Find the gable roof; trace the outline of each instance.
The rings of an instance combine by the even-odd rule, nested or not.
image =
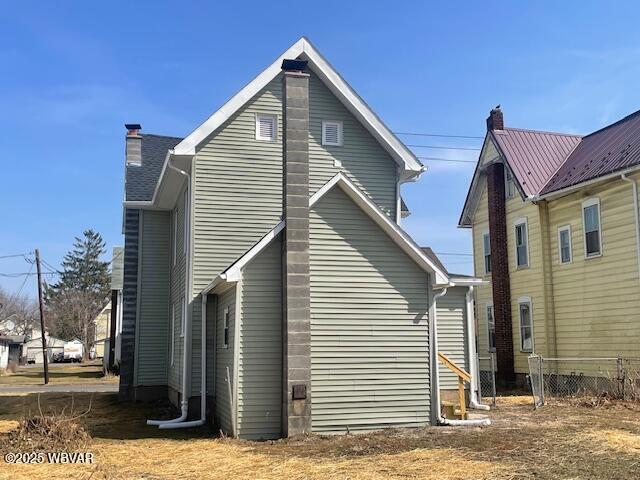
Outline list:
[[[526,197],[537,195],[574,149],[582,137],[576,135],[510,128],[505,128],[501,130],[494,130],[490,132],[499,149],[508,163],[510,169]]]
[[[149,134],[143,134],[141,142],[141,154],[142,158],[141,165],[127,165],[125,173],[125,201],[148,201],[152,200],[156,186],[160,177],[168,151],[177,145],[182,139],[177,137],[164,136]]]
[[[434,274],[436,284],[449,284],[449,275],[439,261],[436,262],[431,258],[395,223],[365,194],[341,172],[333,177],[308,200],[310,208],[327,193],[335,187],[341,188],[348,197],[352,200],[416,263],[426,271]],[[285,227],[285,221],[283,220],[277,224],[259,241],[244,254],[217,276],[201,293],[206,294],[217,289],[224,284],[236,282],[240,279],[242,269],[271,243]]]
[[[622,170],[635,166],[640,165],[640,111],[636,111],[630,115],[610,125],[583,137],[579,144],[571,153],[563,164],[543,188],[540,193],[544,195]]]
[[[268,67],[237,93],[198,127],[174,147],[174,154],[178,156],[191,156],[195,154],[197,146],[201,143],[261,90],[281,72],[281,64],[284,59],[291,59],[300,58],[308,61],[308,66],[323,82],[329,89],[362,124],[404,170],[406,179],[413,177],[423,171],[424,167],[414,154],[393,134],[367,104],[348,84],[311,43],[307,38],[302,37],[281,55]]]

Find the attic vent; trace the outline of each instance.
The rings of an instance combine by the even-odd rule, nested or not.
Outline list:
[[[276,141],[276,122],[277,118],[276,115],[256,114],[256,140],[267,141]]]
[[[342,146],[343,142],[343,126],[342,122],[336,121],[322,121],[322,144],[330,146]]]

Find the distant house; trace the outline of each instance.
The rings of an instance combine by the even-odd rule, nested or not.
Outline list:
[[[487,133],[458,226],[472,229],[476,276],[486,280],[487,284],[476,289],[476,303],[478,314],[478,348],[481,353],[496,351],[499,378],[505,383],[513,382],[516,376],[523,381],[528,369],[527,358],[532,352],[555,358],[637,356],[640,339],[638,316],[640,309],[640,233],[637,184],[640,179],[640,111],[585,136],[505,127],[502,110],[495,108],[487,120]],[[571,369],[574,374],[581,374],[586,363]]]
[[[44,363],[41,336],[26,341],[23,347],[23,354],[26,358],[26,363],[31,363],[40,364]],[[46,334],[47,356],[48,361],[53,363],[54,359],[63,358],[65,341]]]
[[[93,321],[92,326],[93,337],[91,343],[93,350],[94,358],[103,358],[105,354],[105,343],[108,349],[109,336],[109,329],[111,318],[111,301],[108,301],[107,303]]]
[[[127,124],[124,218],[123,327],[120,396],[131,400],[167,397],[182,409],[177,423],[189,417],[215,423],[228,434],[245,438],[274,438],[312,432],[336,432],[434,424],[440,420],[438,341],[465,366],[466,325],[473,314],[468,293],[477,280],[450,275],[438,261],[415,244],[399,223],[409,210],[401,207],[401,184],[417,180],[425,169],[412,152],[399,140],[307,39],[303,37],[186,138],[142,134],[140,124]],[[443,319],[443,330],[436,335],[439,317]],[[443,375],[443,386],[452,382]],[[204,418],[209,408],[213,418]]]

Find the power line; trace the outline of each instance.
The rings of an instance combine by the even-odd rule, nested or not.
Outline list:
[[[433,252],[437,254],[437,255],[448,256],[473,256],[473,254],[469,253],[457,253],[439,252]]]
[[[25,277],[16,295],[18,298],[21,293],[26,283],[29,278],[29,276],[34,268],[35,262],[31,262],[31,266],[29,271],[29,275],[25,275]]]
[[[397,135],[401,135],[420,136],[429,137],[452,138],[477,139],[484,139],[484,137],[482,136],[457,135],[437,134],[425,133],[403,132],[392,132]]]
[[[478,163],[474,160],[452,159],[437,157],[418,156],[417,158],[424,160],[435,161],[445,162],[460,163],[474,163],[472,164]]]
[[[411,147],[416,147],[436,149],[451,150],[455,150],[476,151],[480,151],[481,149],[482,148],[472,147],[465,147],[443,146],[426,145],[412,144],[405,144],[406,146]]]
[[[33,254],[32,253],[34,252],[30,252],[21,254],[16,254],[0,256],[0,259],[12,258],[21,257],[25,257],[26,259],[27,255]]]

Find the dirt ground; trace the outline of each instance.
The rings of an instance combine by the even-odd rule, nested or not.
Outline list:
[[[76,363],[52,364],[49,367],[49,376],[50,384],[65,384],[94,383],[106,381],[109,382],[118,382],[118,376],[103,376],[102,364],[100,360],[96,360],[84,364]],[[2,385],[43,385],[43,365],[20,365],[15,373],[3,372],[0,376],[0,389]]]
[[[74,410],[80,412],[86,410],[92,397],[91,411],[82,419],[93,438],[90,449],[95,455],[94,465],[17,465],[0,463],[0,479],[71,478],[111,479],[140,478],[151,479],[182,478],[269,479],[366,479],[377,478],[407,479],[412,478],[445,480],[468,479],[640,479],[640,404],[622,402],[554,401],[536,412],[532,410],[530,397],[502,397],[490,415],[494,424],[489,427],[436,427],[390,430],[365,434],[333,436],[310,436],[300,439],[263,442],[250,442],[218,437],[211,429],[164,431],[143,424],[146,418],[172,415],[165,404],[119,404],[113,394],[74,394]],[[38,412],[37,395],[0,396],[0,450],[4,449],[2,436],[17,426],[16,420],[29,411]],[[60,409],[71,404],[70,395],[42,394],[41,409]]]

